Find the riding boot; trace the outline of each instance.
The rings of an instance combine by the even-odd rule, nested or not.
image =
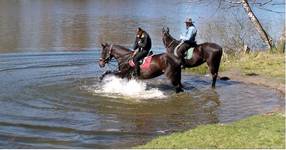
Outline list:
[[[140,65],[139,64],[135,66],[134,75],[135,78],[138,78],[140,75]]]
[[[183,57],[181,60],[181,68],[184,69],[185,69],[186,62],[184,61],[186,61]]]

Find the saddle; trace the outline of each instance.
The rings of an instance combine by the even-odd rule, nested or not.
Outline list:
[[[193,54],[194,48],[198,46],[196,42],[190,43],[191,47],[184,53],[184,59],[191,59]],[[185,43],[181,41],[175,48],[173,53],[174,53],[175,56],[178,57],[178,52],[177,51],[182,45],[183,44]]]
[[[193,52],[195,47],[193,47],[189,48],[185,53],[185,55],[184,59],[191,59],[193,55]]]
[[[144,59],[140,61],[140,69],[144,70],[149,69],[153,55],[153,53],[154,52],[150,51],[147,56],[143,58]],[[131,67],[134,68],[135,66],[135,62],[134,64],[132,57],[128,62]]]

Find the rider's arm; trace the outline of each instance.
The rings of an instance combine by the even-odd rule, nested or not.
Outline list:
[[[137,40],[137,36],[134,42],[133,48],[134,52],[138,47]]]
[[[183,41],[187,41],[190,40],[194,35],[195,37],[196,32],[197,32],[194,26],[190,26],[192,27],[189,27],[187,33],[185,35],[181,36],[181,38]]]
[[[133,58],[136,54],[137,54],[139,50],[137,49],[135,50],[134,51],[132,55]]]

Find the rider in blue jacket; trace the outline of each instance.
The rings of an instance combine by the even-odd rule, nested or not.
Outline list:
[[[190,18],[189,18],[185,21],[186,27],[186,28],[185,32],[180,35],[180,43],[175,49],[175,53],[174,51],[175,56],[176,56],[182,59],[182,65],[184,65],[184,60],[185,54],[188,49],[197,45],[195,40],[197,32],[197,30],[193,23],[192,19]]]

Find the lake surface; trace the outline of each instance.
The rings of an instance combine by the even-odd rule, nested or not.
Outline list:
[[[47,1],[43,0],[38,1],[32,0],[0,0],[0,52],[51,51],[74,50],[82,50],[93,49],[100,46],[100,42],[111,42],[131,47],[134,41],[136,29],[140,26],[150,33],[153,38],[155,47],[162,46],[161,37],[161,30],[163,26],[177,27],[175,29],[183,28],[185,26],[177,26],[178,21],[184,21],[186,12],[180,13],[185,6],[183,5],[185,1],[180,2],[170,1],[167,2],[163,0],[156,2],[151,0],[147,1],[137,1],[129,0],[125,2],[113,0],[104,1],[84,0],[51,0]],[[180,17],[168,16],[165,14],[181,13]],[[160,7],[166,7],[163,9]]]
[[[198,76],[182,75],[182,81],[186,92],[176,95],[168,80],[163,76],[151,80],[141,81],[129,81],[116,78],[111,76],[100,82],[98,78],[107,69],[114,69],[116,65],[113,61],[107,68],[99,68],[98,63],[100,42],[109,42],[131,47],[134,39],[134,33],[138,26],[147,30],[151,35],[153,44],[153,52],[158,53],[164,51],[161,39],[161,28],[168,25],[177,36],[184,27],[181,23],[188,16],[193,14],[200,25],[200,18],[195,14],[209,15],[206,11],[188,4],[187,0],[180,1],[158,0],[136,1],[108,0],[104,1],[82,0],[0,0],[0,124],[0,148],[127,148],[144,143],[157,136],[190,129],[202,124],[227,123],[253,115],[268,112],[278,108],[284,107],[283,99],[272,90],[258,86],[245,84],[233,81],[218,81],[216,90],[211,89],[211,79],[207,76]],[[208,5],[203,8],[211,7]]]
[[[142,82],[121,80],[113,77],[108,78],[100,83],[98,79],[99,75],[104,71],[98,67],[98,52],[67,52],[11,54],[0,55],[0,148],[126,148],[143,143],[157,136],[193,128],[201,124],[220,123],[231,122],[252,115],[271,111],[276,108],[283,107],[282,100],[274,91],[259,86],[247,85],[233,81],[218,81],[216,90],[212,90],[210,77],[184,75],[182,79],[186,92],[182,94],[176,95],[172,86],[163,76],[155,79]]]
[[[244,22],[249,21],[243,9],[235,9],[231,11],[217,9],[218,4],[215,1],[190,3],[188,0],[172,1],[168,0],[146,0],[142,1],[126,0],[51,0],[0,0],[0,53],[17,52],[39,52],[56,51],[79,50],[94,50],[99,47],[101,42],[107,42],[124,45],[128,47],[132,47],[136,29],[141,27],[150,33],[152,40],[154,51],[163,47],[161,36],[161,31],[162,27],[167,26],[174,37],[178,38],[180,33],[185,29],[184,21],[188,17],[192,17],[198,29],[198,34],[197,39],[199,43],[205,42],[202,34],[210,32],[205,27],[212,23],[215,18],[226,18],[220,23],[236,22],[235,17],[244,18]],[[271,13],[260,9],[254,9],[257,16],[266,28],[270,35],[275,39],[280,38],[285,20],[284,14]],[[285,11],[284,5],[271,5],[272,9],[276,11]],[[210,42],[218,42],[222,44],[218,36],[215,41],[207,41]],[[255,39],[255,32],[250,36]],[[282,0],[273,0],[277,3]],[[237,34],[237,30],[236,32],[227,34]],[[254,39],[245,39],[250,41]]]

